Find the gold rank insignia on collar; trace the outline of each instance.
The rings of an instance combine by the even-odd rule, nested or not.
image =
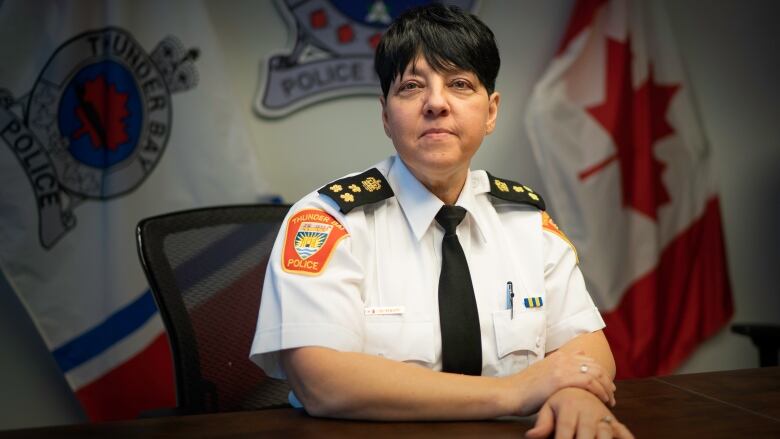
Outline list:
[[[342,213],[347,213],[356,207],[377,202],[394,196],[394,192],[387,182],[385,178],[378,169],[373,168],[360,174],[343,178],[328,184],[318,190],[319,194],[326,196],[334,200],[338,205]]]
[[[545,211],[545,203],[541,196],[528,187],[519,183],[509,180],[495,177],[486,172],[490,183],[490,194],[495,197],[501,199],[518,203],[531,205],[541,210]]]

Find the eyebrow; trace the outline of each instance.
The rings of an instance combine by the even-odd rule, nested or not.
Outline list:
[[[479,77],[475,72],[467,69],[461,68],[453,64],[451,69],[444,69],[443,71],[439,71],[429,65],[429,69],[434,72],[442,74],[449,74],[468,73],[476,77]],[[403,77],[406,73],[413,75],[417,75],[421,74],[417,71],[416,63],[410,61],[410,65],[402,72],[398,76],[399,79]]]

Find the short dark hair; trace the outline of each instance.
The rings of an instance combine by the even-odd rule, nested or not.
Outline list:
[[[495,82],[500,66],[500,58],[493,32],[477,17],[456,7],[435,3],[424,6],[413,8],[401,14],[389,27],[381,39],[375,52],[374,67],[379,77],[384,97],[387,97],[390,85],[397,76],[402,75],[409,63],[421,54],[432,68],[438,72],[447,72],[460,69],[473,72],[491,95],[495,89]]]

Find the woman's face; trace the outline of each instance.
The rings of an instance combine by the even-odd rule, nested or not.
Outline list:
[[[383,108],[382,115],[385,132],[391,139],[400,157],[419,180],[440,180],[455,176],[466,175],[471,159],[481,144],[485,136],[494,130],[499,102],[498,92],[488,96],[487,91],[473,72],[461,71],[439,73],[432,69],[423,57],[419,56],[409,64],[404,73],[393,81],[386,98],[380,98]]]

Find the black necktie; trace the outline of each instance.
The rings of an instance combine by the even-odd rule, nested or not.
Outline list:
[[[439,282],[438,298],[442,343],[442,353],[443,371],[471,375],[481,375],[482,365],[481,337],[478,312],[471,278],[466,258],[456,234],[457,225],[462,221],[466,213],[464,207],[444,205],[436,215],[436,220],[443,228],[445,232],[442,244],[442,264]]]

